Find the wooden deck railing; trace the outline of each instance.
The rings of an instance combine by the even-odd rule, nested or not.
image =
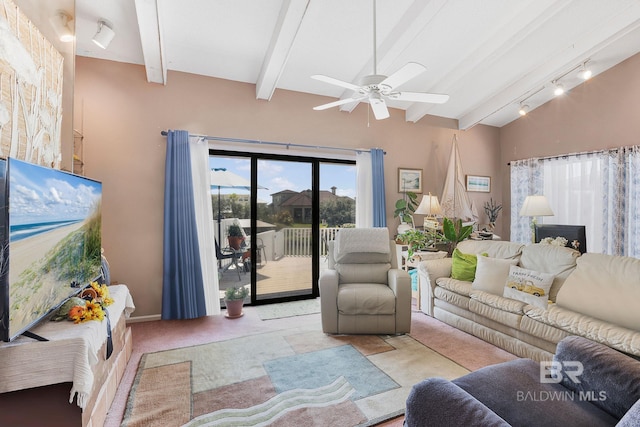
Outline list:
[[[312,230],[309,228],[285,228],[278,231],[283,234],[284,248],[284,256],[312,256]],[[320,242],[317,243],[320,245],[320,256],[323,256],[327,255],[327,242],[334,239],[335,235],[339,228],[320,228]]]

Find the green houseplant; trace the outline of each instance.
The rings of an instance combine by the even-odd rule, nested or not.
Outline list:
[[[449,243],[449,256],[451,254],[457,245],[457,243],[469,237],[473,230],[473,226],[469,225],[463,226],[461,219],[453,220],[445,217],[443,220],[443,233],[445,238]]]
[[[410,229],[398,236],[398,240],[409,247],[407,253],[409,259],[411,259],[416,251],[418,251],[433,247],[438,243],[444,241],[444,237],[438,230],[429,230],[423,231],[414,229]]]
[[[405,192],[402,199],[397,200],[395,204],[394,217],[398,217],[401,221],[401,225],[407,224],[411,224],[413,220],[412,215],[415,211],[418,205],[418,197],[416,193],[412,192]],[[405,231],[400,226],[398,232],[400,233]]]
[[[247,297],[249,292],[247,288],[243,286],[238,287],[235,286],[225,289],[225,295],[224,300],[227,311],[226,318],[234,318],[241,317],[243,314],[242,308],[244,303],[244,299]]]

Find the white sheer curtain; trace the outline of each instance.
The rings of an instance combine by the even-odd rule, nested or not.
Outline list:
[[[587,248],[589,252],[602,253],[603,230],[602,226],[604,198],[601,171],[601,156],[594,154],[584,155],[574,155],[545,160],[543,164],[544,174],[544,189],[543,194],[547,197],[555,215],[549,218],[544,218],[545,223],[576,225],[585,225],[587,232]]]
[[[356,227],[373,227],[373,190],[372,185],[373,179],[371,155],[369,152],[358,152],[356,155],[356,178],[357,182],[356,213]]]
[[[600,152],[572,154],[550,159],[531,159],[512,162],[511,179],[511,219],[511,241],[519,241],[524,235],[524,223],[517,215],[525,196],[529,194],[544,194],[549,200],[554,216],[544,218],[545,223],[554,224],[585,225],[587,233],[587,248],[589,252],[640,257],[640,145],[616,148]]]
[[[190,146],[194,199],[200,251],[202,274],[207,315],[220,314],[219,289],[218,272],[215,251],[212,207],[211,203],[210,178],[208,156],[208,143],[201,138],[189,137]]]
[[[640,254],[640,146],[629,146],[608,150],[600,155],[602,168],[601,183],[605,197],[602,209],[603,215],[601,226],[603,233],[603,240],[602,244],[604,253],[615,255],[624,255],[639,258]]]
[[[527,196],[530,195],[544,194],[543,184],[544,176],[541,160],[537,158],[530,159],[511,161],[510,185],[511,191],[511,219],[510,240],[514,242],[527,243],[531,243],[531,217],[519,217],[519,213]]]

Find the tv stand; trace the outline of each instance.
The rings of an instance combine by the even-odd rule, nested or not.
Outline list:
[[[45,341],[49,341],[48,339],[41,336],[30,331],[25,331],[20,335],[27,337],[27,338],[31,338],[35,340],[44,342]]]
[[[126,326],[126,316],[135,309],[128,288],[124,285],[110,286],[110,293],[115,302],[107,308],[111,320],[113,351],[111,357],[107,358],[107,322],[91,321],[79,324],[71,322],[43,322],[35,327],[31,332],[48,337],[49,341],[43,342],[20,336],[11,342],[0,344],[0,411],[3,415],[3,424],[25,427],[46,425],[51,427],[58,426],[96,427],[103,425],[132,351],[132,338],[130,328]]]

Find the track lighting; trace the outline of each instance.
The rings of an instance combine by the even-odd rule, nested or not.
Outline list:
[[[588,68],[586,67],[586,63],[587,62],[583,63],[581,69],[578,73],[578,77],[585,81],[590,79],[592,76],[592,71]]]
[[[525,104],[521,104],[518,113],[519,111],[520,116],[524,116],[529,112],[530,108],[529,106]]]
[[[50,22],[51,22],[57,35],[58,35],[60,41],[65,42],[71,42],[75,39],[73,32],[69,27],[69,22],[73,20],[71,16],[66,11],[58,10],[55,15],[50,18]]]
[[[102,19],[98,21],[98,30],[92,39],[94,43],[103,49],[106,49],[114,37],[115,33],[112,29],[110,24],[106,20]]]
[[[559,96],[563,94],[564,92],[564,88],[562,84],[556,81],[552,82],[554,85],[555,86],[554,93],[555,96]]]

